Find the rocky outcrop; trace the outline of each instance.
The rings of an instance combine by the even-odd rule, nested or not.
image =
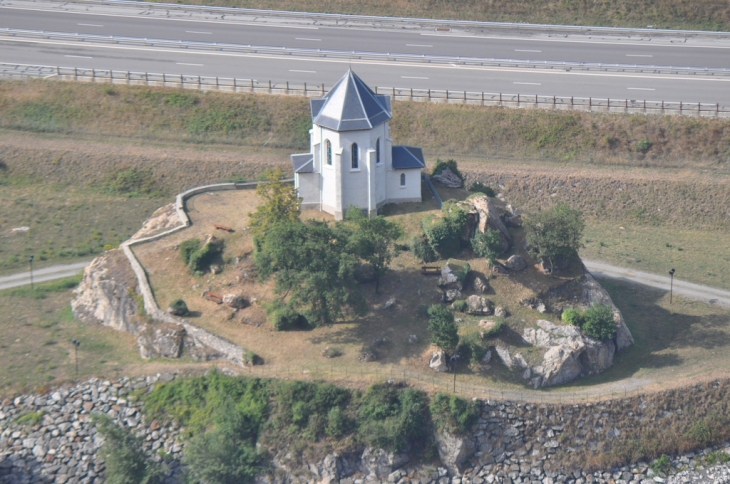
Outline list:
[[[389,452],[382,449],[376,449],[371,447],[367,447],[362,454],[362,463],[363,471],[373,478],[382,479],[388,478],[391,473],[409,462],[409,457],[407,453],[400,453]]]
[[[159,323],[161,324],[147,325],[143,329],[139,334],[137,340],[141,356],[146,359],[163,357],[168,358],[179,358],[182,354],[185,335],[185,331],[181,326],[168,323]]]
[[[143,227],[131,237],[131,240],[135,240],[156,235],[176,227],[183,225],[183,221],[181,221],[176,208],[175,203],[171,203],[156,210],[148,220],[144,222]]]
[[[136,294],[137,280],[126,258],[120,249],[114,249],[107,252],[93,260],[91,264],[85,269],[83,278],[78,288],[74,292],[76,296],[71,303],[72,311],[75,318],[83,322],[91,324],[99,324],[110,327],[116,330],[136,334],[140,331],[141,324],[137,316],[140,306]]]
[[[516,254],[509,257],[505,263],[505,267],[511,271],[516,272],[522,271],[527,267],[527,263],[523,257],[517,254]]]
[[[489,283],[487,277],[482,274],[472,272],[473,276],[472,277],[471,286],[474,292],[478,294],[483,294],[489,291]]]
[[[457,175],[449,168],[445,168],[437,175],[431,176],[431,179],[449,188],[460,188],[463,186],[463,182],[461,178]]]
[[[431,357],[429,361],[429,367],[434,370],[438,372],[444,372],[448,371],[447,357],[445,352],[442,350],[438,350],[433,352]]]
[[[462,436],[453,435],[447,432],[436,432],[436,439],[439,456],[442,463],[451,475],[458,475],[463,472],[466,461],[472,457],[477,449],[472,435]]]
[[[455,289],[460,291],[464,289],[465,282],[470,269],[469,263],[453,259],[449,259],[445,265],[441,268],[441,276],[439,277],[438,284],[443,290]]]
[[[502,221],[496,205],[490,198],[485,195],[481,195],[459,202],[459,207],[467,211],[468,215],[464,237],[469,240],[474,237],[477,230],[483,233],[490,229],[498,231],[502,242],[502,250],[505,251],[509,248],[512,242],[512,238],[508,230]]]
[[[232,308],[237,309],[242,309],[247,308],[249,304],[247,300],[241,296],[234,294],[225,294],[223,297],[222,302]]]
[[[625,322],[621,312],[615,305],[606,290],[586,271],[582,284],[582,298],[585,306],[590,306],[594,304],[603,304],[613,308],[614,320],[617,325],[617,332],[614,340],[618,351],[622,350],[634,344],[634,340],[632,335]]]
[[[587,376],[600,373],[612,366],[615,349],[613,341],[599,341],[584,335],[579,328],[569,325],[559,326],[545,320],[538,320],[538,329],[526,328],[523,333],[523,339],[530,344],[547,349],[543,357],[542,363],[531,368],[533,376],[532,383],[535,387],[556,385],[569,382],[581,376]]]
[[[469,314],[478,315],[491,315],[493,311],[493,307],[491,301],[484,296],[476,295],[470,295],[466,300],[467,304],[467,308],[466,312]]]

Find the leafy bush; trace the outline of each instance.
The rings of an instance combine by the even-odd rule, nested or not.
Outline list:
[[[721,422],[718,422],[719,419],[710,417],[712,418],[702,420],[693,424],[687,432],[687,436],[694,441],[700,446],[704,447],[715,443],[719,435],[716,429]]]
[[[244,353],[243,358],[243,364],[247,366],[251,366],[255,365],[260,362],[260,358],[257,354],[250,350],[246,350]]]
[[[457,324],[454,321],[453,313],[446,307],[441,305],[433,305],[428,309],[429,319],[428,330],[432,332],[430,340],[432,344],[441,348],[446,351],[451,351],[455,349],[459,341]]]
[[[573,308],[568,308],[562,311],[561,320],[564,322],[575,326],[582,327],[584,322],[583,312]]]
[[[300,329],[308,329],[310,326],[305,316],[299,313],[287,305],[279,303],[273,305],[273,308],[269,310],[269,319],[277,331],[284,331]]]
[[[99,432],[104,437],[104,444],[101,450],[101,455],[105,462],[106,468],[106,477],[105,482],[112,484],[154,484],[163,482],[164,475],[160,466],[152,461],[144,452],[141,439],[132,434],[131,429],[117,425],[108,416],[100,414],[94,414],[92,418]]]
[[[456,161],[452,159],[445,161],[438,159],[436,164],[432,172],[432,176],[438,175],[442,172],[447,168],[448,168],[463,181],[464,177],[459,170]]]
[[[410,249],[416,257],[425,263],[433,262],[438,260],[438,254],[433,249],[429,243],[425,234],[418,236],[414,236],[411,240]]]
[[[488,229],[483,233],[477,230],[474,237],[471,240],[472,249],[478,256],[486,258],[490,264],[494,264],[497,258],[502,252],[502,240],[499,231],[491,229]]]
[[[464,300],[455,300],[452,304],[452,308],[457,311],[463,313],[465,313],[468,308],[468,303]]]
[[[201,272],[205,273],[211,262],[223,252],[224,243],[223,240],[218,239],[205,244],[202,248],[190,254],[188,265],[192,273]]]
[[[347,422],[345,414],[340,407],[332,407],[327,415],[327,424],[325,430],[327,436],[337,438],[346,432]]]
[[[158,189],[156,181],[151,170],[144,170],[133,167],[118,170],[107,177],[103,185],[104,191],[117,195],[136,196],[160,196],[162,192]]]
[[[343,355],[343,353],[341,349],[336,347],[326,347],[322,352],[322,356],[326,357],[327,358],[333,358],[338,357]]]
[[[193,238],[184,241],[180,246],[180,255],[185,265],[189,265],[192,254],[199,250],[201,245],[201,241],[197,238]]]
[[[397,452],[403,451],[411,443],[424,441],[428,431],[427,406],[427,398],[424,392],[410,388],[400,390],[392,386],[384,385],[374,385],[368,389],[363,397],[357,413],[359,427],[358,432],[361,439],[366,445],[378,448],[391,449]]]
[[[479,407],[478,403],[442,393],[437,393],[433,398],[429,406],[431,417],[436,428],[440,431],[445,431],[453,434],[464,435],[470,431],[479,418]]]
[[[479,332],[472,332],[467,334],[460,340],[459,345],[456,351],[462,358],[471,363],[479,365],[486,352],[486,348],[482,345],[482,341]]]
[[[587,335],[598,340],[607,340],[611,339],[615,336],[617,329],[612,308],[606,305],[598,304],[593,306],[583,314],[584,322],[582,328]]]
[[[470,192],[481,193],[490,197],[494,197],[497,195],[492,188],[483,184],[480,182],[475,182],[469,189]]]
[[[430,245],[435,252],[442,258],[454,257],[461,249],[461,236],[468,216],[467,212],[452,204],[444,204],[442,217],[428,217],[423,220],[423,228]]]
[[[649,151],[653,145],[653,143],[647,139],[643,137],[637,144],[635,148],[636,151],[643,154]]]
[[[660,457],[650,464],[650,468],[656,473],[661,473],[666,474],[670,471],[671,467],[671,460],[669,456],[663,453]]]
[[[169,307],[175,311],[175,314],[182,315],[187,315],[189,312],[187,305],[183,299],[177,299],[170,303]]]

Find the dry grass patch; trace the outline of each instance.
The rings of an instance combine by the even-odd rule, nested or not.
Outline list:
[[[493,0],[488,2],[477,0],[461,0],[452,2],[412,0],[247,0],[188,0],[189,4],[225,6],[249,8],[351,14],[425,18],[440,18],[507,22],[638,27],[644,28],[648,25],[659,28],[719,30],[730,30],[730,9],[727,4],[713,0],[619,0],[608,2],[582,2],[578,1],[544,2],[533,0]]]

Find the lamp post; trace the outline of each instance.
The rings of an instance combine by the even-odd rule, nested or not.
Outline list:
[[[28,260],[30,269],[29,274],[30,272],[30,279],[31,289],[32,291],[34,286],[33,281],[33,268],[32,264],[34,259],[34,255],[30,255]]]
[[[456,376],[457,364],[460,357],[458,354],[456,354],[452,356],[451,355],[450,359],[453,369],[453,377],[454,375],[453,384],[453,392],[456,393]]]
[[[673,268],[669,271],[670,279],[670,304],[672,303],[673,295],[673,277],[675,273],[675,269]]]
[[[78,378],[78,347],[79,347],[81,343],[80,341],[76,339],[72,339],[71,341],[74,346],[75,354],[75,368],[76,378]]]

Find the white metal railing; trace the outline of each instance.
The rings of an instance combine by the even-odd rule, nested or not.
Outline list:
[[[456,90],[436,90],[389,87],[374,87],[378,94],[388,94],[395,100],[491,105],[511,107],[561,109],[612,112],[678,114],[698,116],[730,117],[730,106],[698,102],[587,98],[561,96],[476,92]],[[249,79],[126,71],[70,67],[28,65],[0,63],[0,77],[7,79],[24,79],[35,78],[74,81],[184,88],[188,89],[296,95],[310,97],[323,96],[327,91],[327,86],[322,84],[279,82]]]

